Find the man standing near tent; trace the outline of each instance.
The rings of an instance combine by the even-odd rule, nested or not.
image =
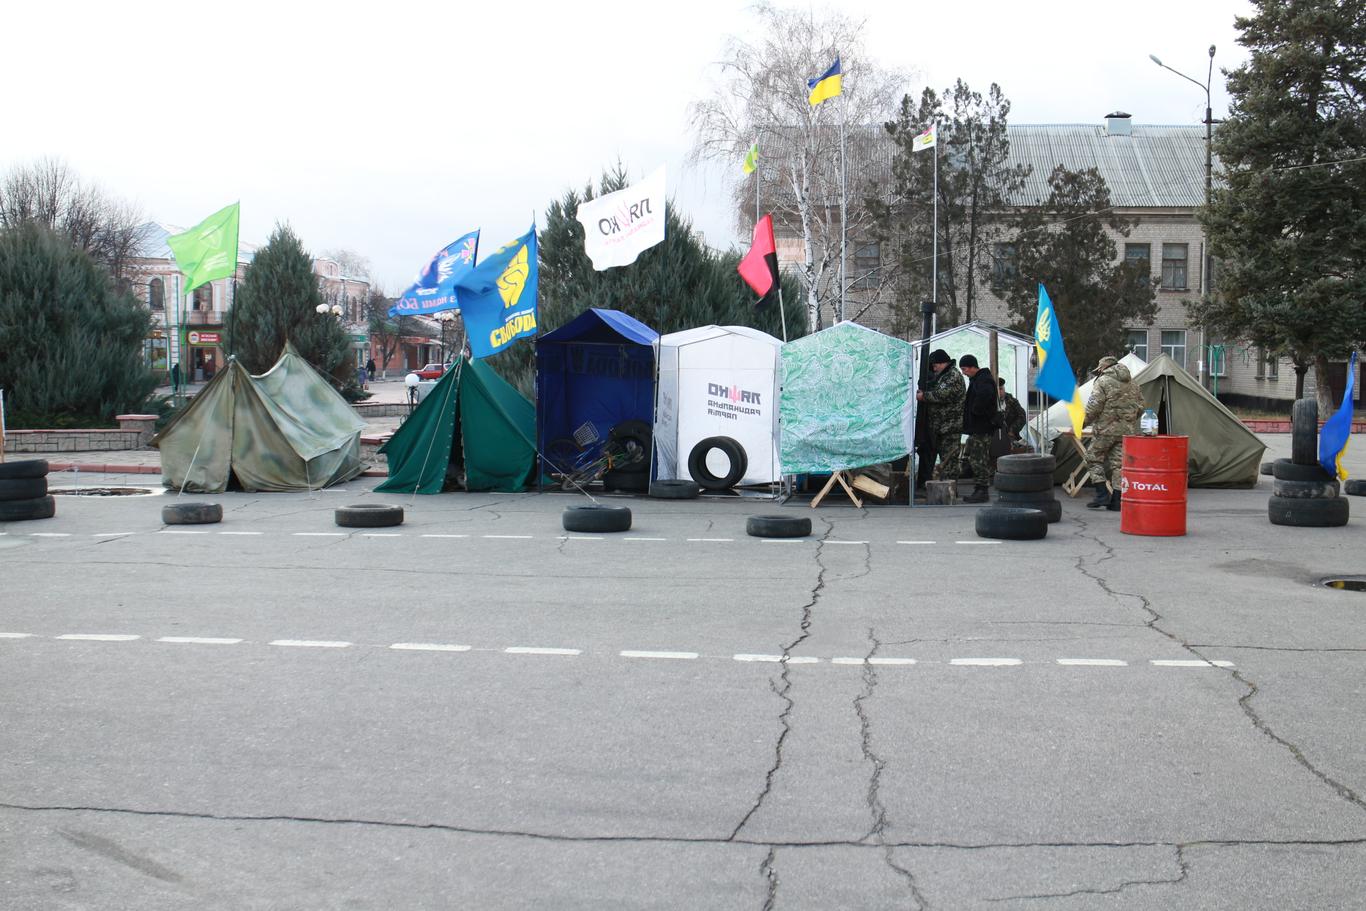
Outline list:
[[[1025,409],[1018,400],[1006,391],[1006,382],[1004,378],[997,378],[999,392],[1001,419],[1001,426],[1008,435],[1010,440],[1018,442],[1021,438],[1021,433],[1027,422],[1027,414]]]
[[[976,356],[968,354],[960,358],[959,369],[969,379],[962,413],[963,431],[967,433],[966,457],[972,471],[974,491],[961,499],[965,503],[985,503],[989,498],[989,489],[993,475],[990,457],[990,447],[992,435],[998,425],[997,388],[989,369],[979,367]]]
[[[1093,437],[1085,459],[1096,490],[1095,497],[1087,506],[1094,509],[1104,507],[1112,511],[1120,510],[1122,450],[1123,436],[1139,433],[1139,418],[1145,407],[1143,395],[1137,384],[1133,382],[1129,369],[1112,356],[1102,357],[1093,373],[1097,378],[1086,409],[1085,421],[1093,427]],[[1107,477],[1111,486],[1107,493]]]
[[[917,400],[930,405],[929,424],[939,462],[933,475],[936,480],[955,480],[959,477],[961,438],[963,426],[963,409],[966,391],[963,375],[957,368],[953,359],[942,349],[937,349],[928,356],[932,372],[927,389],[916,391]]]

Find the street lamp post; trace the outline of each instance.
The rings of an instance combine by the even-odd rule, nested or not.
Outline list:
[[[1205,209],[1209,209],[1212,185],[1212,113],[1211,92],[1213,60],[1216,52],[1216,45],[1210,44],[1208,51],[1209,62],[1206,81],[1202,84],[1197,80],[1163,63],[1156,55],[1150,54],[1149,58],[1157,65],[1200,87],[1206,94],[1206,108],[1204,121],[1206,128],[1205,184],[1204,195]],[[1206,226],[1202,258],[1202,297],[1208,302],[1212,269],[1212,259],[1209,248],[1209,232]],[[1208,353],[1205,349],[1204,328],[1202,324],[1201,329],[1201,350],[1200,381],[1203,387],[1208,385],[1205,373],[1205,365]]]

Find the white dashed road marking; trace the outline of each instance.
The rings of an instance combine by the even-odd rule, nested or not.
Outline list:
[[[389,646],[390,649],[397,650],[428,651],[455,652],[466,652],[471,650],[471,646],[466,645],[431,643],[394,643]]]
[[[24,633],[0,632],[0,639],[17,639],[32,638],[33,634]]]
[[[669,539],[656,537],[650,537],[632,536],[623,538],[620,540],[631,541],[662,542],[666,541]]]
[[[561,540],[574,540],[597,541],[601,541],[605,538],[598,536],[587,536],[563,535],[558,537]]]
[[[283,639],[271,641],[267,644],[274,646],[309,648],[347,648],[351,646],[352,642],[340,641],[310,640],[300,640]]]
[[[1062,666],[1085,666],[1108,667],[1122,667],[1127,666],[1128,662],[1122,660],[1116,659],[1076,658],[1058,658],[1055,663]]]
[[[1021,659],[1015,658],[955,658],[950,660],[950,665],[959,666],[997,667],[1004,666],[1018,666],[1023,663]]]
[[[802,656],[789,656],[765,654],[742,654],[733,654],[733,660],[741,662],[755,662],[801,664],[812,664],[819,663],[820,659],[816,657]]]
[[[187,637],[170,636],[157,638],[156,642],[183,644],[235,645],[245,641],[239,638],[197,637]]]
[[[513,654],[542,655],[577,656],[581,654],[581,649],[563,648],[535,647],[509,647],[504,649],[504,653]]]
[[[71,536],[70,533],[30,533],[30,537],[67,537]]]
[[[828,545],[866,545],[870,543],[867,541],[853,540],[828,540],[823,542]]]
[[[116,642],[133,641],[142,638],[138,635],[112,634],[64,634],[56,637],[57,639],[62,640],[95,641]]]
[[[695,652],[661,651],[624,650],[619,653],[622,657],[693,660],[699,658],[699,653]]]

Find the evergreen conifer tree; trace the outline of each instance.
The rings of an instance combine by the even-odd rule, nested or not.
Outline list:
[[[117,413],[141,409],[155,387],[155,377],[144,362],[143,345],[151,326],[150,313],[130,293],[118,290],[107,272],[65,238],[35,222],[26,221],[0,231],[0,387],[6,391],[7,425],[19,427],[75,426],[111,423]]]
[[[288,226],[278,224],[267,244],[256,252],[237,291],[225,323],[224,349],[253,374],[265,373],[278,359],[288,340],[317,371],[330,378],[343,393],[355,386],[354,370],[348,356],[351,343],[337,316],[317,310],[324,303],[311,257]]]

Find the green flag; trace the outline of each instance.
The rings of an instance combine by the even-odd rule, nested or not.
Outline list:
[[[757,169],[758,149],[757,142],[750,147],[750,148],[745,158],[743,166],[743,170],[746,175],[752,173]]]
[[[214,214],[184,233],[168,237],[167,242],[181,272],[187,276],[186,293],[209,281],[234,276],[237,264],[240,203],[235,203]]]

